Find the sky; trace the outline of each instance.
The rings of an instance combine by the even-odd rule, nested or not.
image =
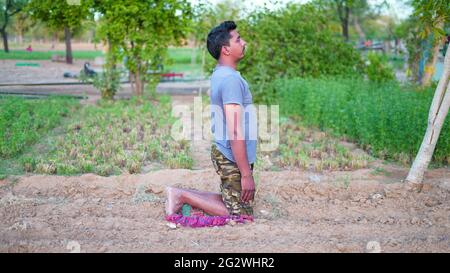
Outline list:
[[[412,11],[412,8],[405,4],[404,5],[405,0],[386,0],[389,4],[389,8],[383,10],[382,13],[384,14],[393,16],[401,20],[408,18]],[[264,6],[264,3],[267,3],[268,8],[275,8],[278,6],[283,5],[289,2],[301,3],[305,3],[311,0],[276,0],[280,3],[278,5],[274,5],[269,2],[273,2],[269,0],[241,0],[245,6],[251,8],[260,7]],[[375,5],[380,3],[384,1],[384,0],[368,0],[370,4]],[[198,3],[200,0],[188,0],[193,4]],[[209,0],[209,2],[214,3],[220,2],[222,0]]]

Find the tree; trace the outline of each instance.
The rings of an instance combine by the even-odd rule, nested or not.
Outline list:
[[[368,0],[333,0],[334,4],[341,26],[342,30],[342,34],[345,40],[349,42],[349,26],[352,19],[359,36],[360,36],[360,39],[365,38],[365,35],[361,27],[360,22],[363,18],[366,13],[371,9],[367,1]]]
[[[243,39],[248,42],[245,56],[240,65],[240,71],[245,74],[251,86],[256,102],[269,103],[277,97],[276,90],[268,90],[267,87],[270,82],[283,77],[291,78],[296,77],[319,77],[325,75],[361,75],[363,71],[363,64],[360,54],[350,45],[344,42],[335,32],[328,16],[313,3],[301,4],[290,4],[278,11],[263,10],[252,14],[244,20],[238,22],[238,29]]]
[[[409,75],[409,79],[414,83],[419,82],[419,63],[421,58],[423,54],[423,45],[422,40],[418,38],[420,33],[419,25],[417,17],[410,17],[403,21],[398,27],[396,31],[400,38],[404,40],[405,42],[407,53],[407,62],[408,66],[407,75]]]
[[[18,38],[18,44],[22,45],[25,32],[26,32],[31,28],[33,24],[30,18],[29,17],[28,13],[21,11],[14,17],[14,21],[13,26],[14,26],[14,30]]]
[[[435,0],[431,1],[425,0],[413,0],[414,13],[413,15],[419,18],[419,21],[423,30],[421,33],[421,38],[425,39],[431,35],[434,37],[432,44],[431,56],[429,56],[421,82],[422,86],[428,86],[431,84],[431,80],[434,73],[434,68],[436,64],[440,48],[443,44],[443,36],[445,36],[444,28],[445,24],[449,22],[450,14],[450,4],[449,0]]]
[[[334,0],[336,7],[338,16],[341,23],[342,30],[342,34],[345,40],[349,42],[349,25],[350,13],[353,2],[352,0]]]
[[[20,12],[27,3],[29,1],[25,0],[0,0],[0,33],[2,34],[4,49],[4,51],[8,53],[9,52],[8,39],[8,34],[6,30],[7,27],[11,20],[11,17]]]
[[[69,65],[73,63],[71,41],[73,33],[81,28],[83,21],[93,18],[93,13],[91,12],[92,0],[80,0],[75,4],[70,1],[38,0],[32,0],[27,7],[28,11],[35,20],[42,20],[52,29],[56,31],[59,30],[63,30],[65,39],[66,49],[66,61]]]
[[[379,17],[381,9],[388,5],[385,0],[378,3],[370,5],[368,0],[316,0],[315,2],[320,6],[330,15],[333,20],[337,20],[341,28],[342,35],[345,41],[349,41],[350,39],[351,26],[353,25],[354,29],[358,35],[361,42],[367,37],[364,28],[364,22],[368,19],[374,19]]]
[[[95,1],[95,7],[101,14],[100,22],[101,22],[98,33],[102,40],[109,45],[109,58],[114,61],[125,59],[126,61],[125,65],[132,76],[132,85],[133,93],[138,96],[143,95],[144,87],[145,83],[149,80],[154,79],[154,77],[149,77],[149,73],[157,71],[162,64],[166,56],[168,46],[182,44],[184,38],[191,18],[191,11],[190,4],[185,0],[168,0],[164,1],[152,0],[102,0],[100,1]]]
[[[444,62],[444,70],[437,87],[430,107],[427,129],[422,143],[406,179],[407,184],[412,190],[420,191],[423,185],[424,174],[430,162],[436,146],[439,136],[450,106],[450,85],[449,81],[450,75],[450,50],[447,49]],[[450,6],[447,0],[437,0],[433,1],[415,0],[414,5],[416,9],[415,15],[419,15],[419,19],[424,26],[424,30],[421,36],[426,37],[429,33],[433,32],[438,42],[444,33],[443,26],[449,22]],[[437,55],[438,50],[435,54]]]
[[[393,37],[395,38],[396,54],[398,54],[400,50],[399,47],[400,43],[402,40],[406,40],[411,31],[413,22],[410,21],[412,20],[407,19],[406,20],[402,20],[398,22],[395,22],[393,27],[392,30]]]

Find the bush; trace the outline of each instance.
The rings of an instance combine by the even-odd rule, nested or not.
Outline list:
[[[367,58],[368,56],[368,64],[366,67],[366,73],[369,80],[380,83],[382,82],[386,82],[394,80],[395,78],[394,72],[392,68],[389,64],[387,59],[382,55],[371,52],[369,52]]]
[[[394,82],[376,84],[359,78],[334,78],[311,79],[299,78],[288,80],[277,80],[271,84],[271,88],[275,89],[280,95],[278,100],[282,114],[300,116],[306,124],[317,126],[323,130],[329,130],[337,136],[346,136],[358,143],[365,149],[375,156],[382,158],[399,160],[405,163],[414,159],[422,141],[427,125],[428,112],[434,92],[431,88],[418,92],[412,87],[403,87]],[[433,157],[433,162],[446,164],[450,163],[450,120],[447,119],[441,132]]]
[[[80,77],[81,82],[91,82],[96,89],[100,91],[101,98],[107,100],[113,100],[114,96],[120,87],[120,81],[122,72],[117,69],[108,68],[105,64],[103,72],[96,75],[92,78],[88,76],[81,70]]]
[[[113,99],[115,94],[119,90],[120,86],[120,80],[121,72],[117,70],[111,69],[106,69],[106,70],[95,78],[93,83],[94,87],[98,89],[100,91],[102,99]]]

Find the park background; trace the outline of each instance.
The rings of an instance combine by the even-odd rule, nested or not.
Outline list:
[[[384,251],[406,251],[448,252],[449,248],[450,126],[448,118],[448,63],[445,58],[449,42],[449,1],[366,1],[362,0],[266,1],[196,1],[108,0],[54,1],[0,0],[1,10],[0,21],[3,49],[0,53],[0,166],[1,224],[0,251],[26,252],[65,251],[69,240],[77,240],[85,251],[236,251],[236,245],[246,245],[238,251],[285,251],[354,252],[369,251],[367,243],[375,239]],[[171,114],[174,105],[193,106],[194,98],[201,96],[204,105],[208,105],[209,76],[215,64],[205,47],[205,38],[210,28],[225,20],[235,20],[241,35],[248,43],[245,57],[237,69],[248,80],[256,105],[280,105],[280,146],[270,153],[259,150],[255,174],[258,190],[255,222],[252,230],[234,224],[205,234],[201,231],[167,227],[163,218],[164,186],[171,185],[218,192],[219,181],[210,163],[210,140],[176,141],[171,136],[172,125],[178,120]]]

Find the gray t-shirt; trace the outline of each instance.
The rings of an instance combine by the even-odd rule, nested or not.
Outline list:
[[[256,162],[257,128],[256,110],[253,104],[252,97],[247,82],[241,76],[239,72],[230,67],[226,66],[217,65],[211,77],[211,92],[210,96],[211,106],[211,128],[214,139],[214,143],[222,154],[231,161],[236,162],[232,153],[229,137],[227,130],[224,109],[224,104],[237,104],[241,105],[244,120],[242,129],[243,128],[245,135],[244,137],[246,144],[247,157],[250,164]]]

